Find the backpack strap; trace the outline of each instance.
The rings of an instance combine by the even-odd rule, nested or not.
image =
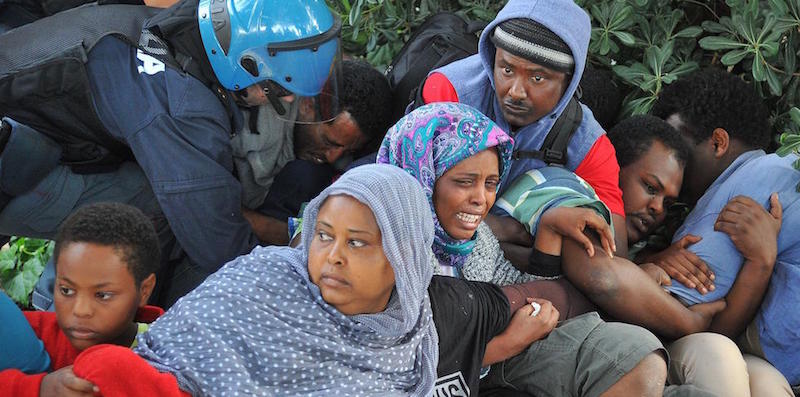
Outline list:
[[[488,24],[489,23],[481,20],[467,20],[467,27],[466,29],[467,33],[475,34],[480,31],[484,29]]]
[[[582,109],[577,99],[574,95],[568,103],[565,109],[555,122],[545,139],[540,150],[530,151],[514,150],[512,157],[515,160],[526,158],[530,158],[540,160],[549,165],[566,165],[567,159],[567,148],[572,135],[576,131],[582,120]]]
[[[423,97],[423,88],[427,80],[427,75],[417,87],[412,90],[411,95],[410,102],[406,108],[405,115],[416,109],[426,104],[425,103]]]

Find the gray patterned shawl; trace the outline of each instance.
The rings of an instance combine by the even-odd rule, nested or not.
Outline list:
[[[280,247],[258,247],[251,253],[233,260],[178,302],[141,337],[136,352],[160,370],[176,375],[181,387],[196,396],[347,395],[430,395],[434,384],[438,357],[438,337],[434,326],[427,289],[433,272],[431,247],[434,231],[427,201],[417,181],[399,168],[386,165],[371,165],[353,168],[306,206],[302,245],[298,248]],[[387,308],[381,313],[350,316],[342,314],[322,300],[319,288],[310,282],[307,270],[308,247],[312,239],[319,209],[325,198],[336,193],[350,195],[371,208],[380,227],[384,252],[394,269],[396,284]]]

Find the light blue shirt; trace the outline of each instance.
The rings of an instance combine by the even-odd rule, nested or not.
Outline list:
[[[674,242],[688,234],[700,235],[703,239],[688,248],[706,262],[716,275],[715,283],[716,289],[705,295],[684,286],[675,280],[669,290],[689,304],[708,302],[723,298],[729,293],[744,260],[726,233],[713,231],[715,220],[728,201],[738,195],[748,196],[768,209],[771,192],[777,192],[783,208],[783,218],[781,230],[778,237],[778,251],[776,263],[766,294],[756,317],[761,346],[767,358],[787,379],[793,385],[800,384],[800,294],[800,195],[797,191],[800,175],[791,165],[798,158],[793,155],[783,158],[758,150],[743,153],[720,175],[701,198],[674,237]]]

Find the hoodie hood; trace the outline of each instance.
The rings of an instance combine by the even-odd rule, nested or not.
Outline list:
[[[542,119],[557,118],[565,108],[570,99],[575,93],[580,82],[584,70],[591,31],[590,19],[587,13],[571,0],[511,0],[499,12],[496,18],[488,24],[481,34],[479,45],[479,56],[485,72],[494,88],[493,70],[496,48],[491,39],[491,35],[498,24],[511,19],[522,18],[533,20],[545,26],[563,40],[570,48],[574,61],[574,69],[568,86],[564,94],[553,111]]]
[[[496,48],[490,37],[497,25],[510,19],[525,18],[535,21],[546,27],[561,38],[571,50],[574,61],[574,69],[564,93],[553,110],[538,120],[512,132],[515,151],[532,151],[539,150],[555,122],[576,92],[584,70],[591,30],[589,15],[571,0],[510,0],[493,21],[484,29],[479,42],[479,54],[454,62],[434,71],[444,75],[456,91],[459,102],[473,106],[497,123],[499,127],[507,131],[513,131],[503,116],[494,86],[493,69]],[[604,132],[589,108],[582,104],[583,116],[578,127],[573,133],[568,144],[566,168],[574,172],[595,143]],[[513,161],[506,178],[501,182],[498,194],[503,194],[511,182],[530,169],[537,169],[546,165],[542,160],[530,158],[520,158]]]

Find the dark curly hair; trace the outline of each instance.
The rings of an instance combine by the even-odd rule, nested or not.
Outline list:
[[[650,113],[665,120],[677,112],[686,126],[685,131],[698,143],[708,139],[715,128],[724,128],[732,139],[736,139],[753,148],[766,148],[770,141],[770,127],[768,121],[769,114],[767,108],[752,86],[736,76],[719,69],[708,68],[679,79],[665,88]]]
[[[156,272],[160,261],[160,245],[152,222],[139,209],[125,204],[108,202],[88,205],[81,208],[72,213],[61,225],[56,236],[53,256],[57,265],[60,251],[69,244],[78,242],[93,243],[106,246],[112,246],[126,264],[135,281],[138,288],[142,281],[151,274]]]
[[[342,67],[342,91],[339,96],[341,109],[349,111],[364,135],[369,139],[370,143],[377,141],[379,143],[392,123],[392,93],[387,78],[380,72],[364,60],[343,60]],[[372,147],[372,151],[377,149]]]
[[[654,141],[660,142],[672,151],[678,161],[682,166],[686,166],[690,153],[690,148],[677,131],[664,121],[654,116],[646,115],[639,115],[623,120],[611,129],[607,134],[615,149],[620,168],[635,162],[648,151]]]
[[[601,69],[595,69],[587,66],[584,71],[580,84],[582,95],[580,102],[589,107],[595,118],[606,131],[613,125],[616,120],[621,107],[623,96],[622,92],[613,80],[613,75],[609,70]]]

